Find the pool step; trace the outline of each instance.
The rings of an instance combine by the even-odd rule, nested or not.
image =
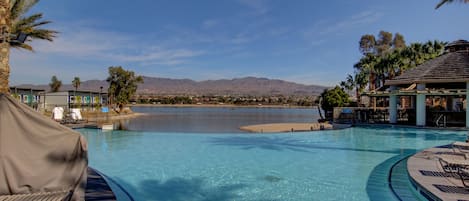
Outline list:
[[[412,189],[412,188],[407,171],[407,161],[408,157],[404,158],[406,159],[401,160],[392,166],[389,178],[390,186],[399,200],[406,201],[417,201],[421,200],[416,195]]]

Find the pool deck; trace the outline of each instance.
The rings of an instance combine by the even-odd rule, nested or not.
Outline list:
[[[445,173],[438,160],[438,156],[445,155],[451,157],[463,157],[455,155],[449,145],[445,147],[440,147],[427,149],[412,156],[408,159],[407,166],[408,173],[414,184],[414,188],[422,194],[422,192],[434,200],[443,200],[454,201],[469,200],[469,189],[465,188],[459,176],[455,173]]]
[[[108,184],[101,175],[97,173],[94,169],[90,168],[88,168],[87,189],[86,187],[85,196],[85,200],[88,201],[115,201],[117,200],[114,194]]]

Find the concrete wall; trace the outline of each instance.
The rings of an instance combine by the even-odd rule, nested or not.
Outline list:
[[[63,107],[64,109],[68,109],[68,92],[52,92],[50,93],[46,93],[44,97],[42,97],[43,99],[43,103],[45,104],[45,108],[47,111],[51,111],[55,106]]]

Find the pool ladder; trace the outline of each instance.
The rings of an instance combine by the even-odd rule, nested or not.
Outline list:
[[[436,120],[435,123],[437,127],[446,127],[446,115],[442,114],[440,114]],[[443,122],[441,124],[440,122],[443,118]]]

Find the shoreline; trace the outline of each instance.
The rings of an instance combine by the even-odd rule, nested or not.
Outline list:
[[[106,121],[112,121],[119,120],[137,118],[135,117],[150,115],[146,113],[141,113],[131,112],[133,113],[124,114],[102,115],[94,115],[86,116],[86,119],[89,121],[99,122]],[[104,112],[103,114],[105,114]]]
[[[330,130],[337,129],[332,124],[326,123],[274,123],[270,124],[262,124],[243,126],[238,129],[252,133],[278,133],[299,132],[313,131],[326,130]]]

